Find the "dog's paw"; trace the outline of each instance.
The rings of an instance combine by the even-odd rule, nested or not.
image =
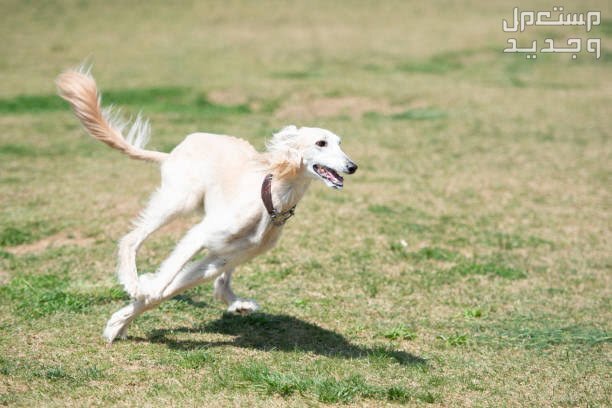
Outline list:
[[[131,307],[130,306],[123,308],[111,316],[111,317],[108,321],[103,333],[103,337],[109,345],[118,338],[123,339],[127,337],[127,326],[129,323],[129,314],[125,311]]]
[[[237,299],[228,307],[227,311],[230,313],[242,315],[247,315],[258,310],[259,306],[255,301],[247,299]]]

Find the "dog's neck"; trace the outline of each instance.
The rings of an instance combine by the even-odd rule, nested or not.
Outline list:
[[[305,169],[300,169],[293,177],[273,178],[271,192],[272,198],[275,208],[278,212],[282,212],[288,210],[296,205],[301,199],[309,186],[312,179],[307,175]]]
[[[271,189],[272,202],[275,210],[280,213],[288,210],[295,206],[300,201],[307,189],[312,179],[308,176],[306,167],[300,157],[288,150],[286,151],[268,151],[259,156],[259,162],[263,164],[265,174],[272,174]]]

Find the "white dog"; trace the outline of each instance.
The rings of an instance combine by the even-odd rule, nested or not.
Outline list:
[[[120,240],[118,256],[118,278],[133,300],[130,304],[113,314],[106,325],[104,336],[110,344],[116,337],[125,337],[128,325],[139,315],[162,302],[204,281],[214,279],[214,297],[228,304],[228,312],[249,313],[259,308],[254,301],[237,298],[230,286],[232,273],[238,265],[273,247],[279,238],[283,226],[313,179],[322,180],[327,186],[338,189],[343,188],[343,179],[338,173],[354,173],[357,167],[340,148],[340,138],[326,129],[289,126],[274,135],[267,145],[267,153],[258,153],[247,141],[233,137],[204,133],[192,133],[169,154],[144,149],[150,133],[149,122],[138,116],[124,138],[123,131],[126,126],[111,109],[102,110],[95,81],[88,70],[79,69],[63,72],[56,80],[59,94],[70,103],[76,115],[90,135],[133,158],[161,163],[161,184],[135,223],[134,229]],[[201,222],[192,227],[155,273],[138,276],[136,266],[136,254],[145,238],[177,216],[203,207],[205,215]],[[190,259],[204,247],[208,251],[204,260],[187,264]]]

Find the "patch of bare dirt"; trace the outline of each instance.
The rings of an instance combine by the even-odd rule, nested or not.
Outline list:
[[[371,112],[386,114],[390,114],[402,112],[405,108],[401,106],[396,106],[383,99],[376,99],[358,96],[343,96],[339,97],[321,97],[304,101],[300,101],[290,100],[286,102],[276,111],[275,116],[280,119],[302,119],[318,117],[330,117],[346,115],[352,118],[358,118],[366,113]]]
[[[65,246],[75,246],[86,247],[95,242],[94,238],[88,237],[84,237],[80,232],[70,232],[64,231],[44,238],[36,242],[5,248],[6,251],[14,255],[22,255],[42,252],[50,248],[55,248]],[[2,277],[0,274],[0,280]]]
[[[10,279],[10,277],[9,273],[3,270],[0,270],[0,285],[3,285],[8,283]]]
[[[242,93],[238,90],[234,89],[224,89],[222,90],[216,90],[212,91],[207,94],[207,99],[211,102],[216,104],[225,105],[238,105],[247,104],[248,100],[247,96]]]

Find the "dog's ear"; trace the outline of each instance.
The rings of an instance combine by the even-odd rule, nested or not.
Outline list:
[[[272,138],[266,143],[268,151],[272,154],[272,159],[273,163],[272,167],[276,177],[283,178],[289,178],[294,176],[302,168],[303,164],[302,156],[299,150],[297,141],[299,134],[299,129],[294,125],[290,125],[285,127],[278,132],[274,134]]]
[[[288,125],[280,130],[280,131],[274,134],[274,138],[278,138],[280,140],[287,140],[298,135],[299,131],[297,127],[294,125]]]
[[[285,127],[278,132],[273,135],[273,136],[266,144],[268,151],[275,151],[286,150],[291,148],[295,148],[295,143],[292,143],[299,134],[299,129],[294,125],[290,125]]]
[[[279,179],[288,179],[294,177],[297,173],[304,165],[302,157],[296,149],[289,148],[282,151],[279,151],[274,154],[275,155],[274,162],[272,166],[272,171],[275,177]]]

